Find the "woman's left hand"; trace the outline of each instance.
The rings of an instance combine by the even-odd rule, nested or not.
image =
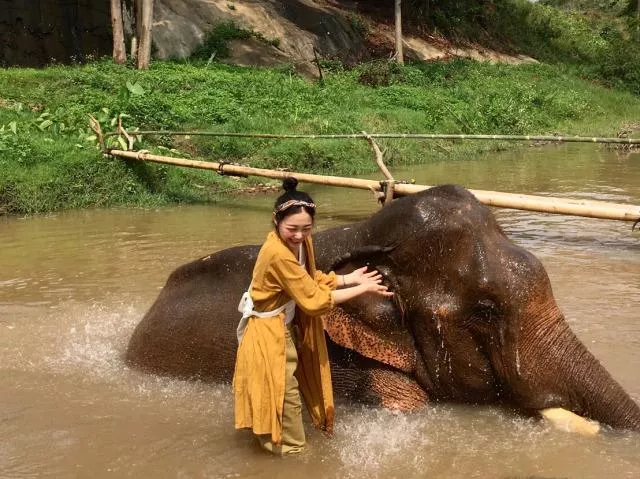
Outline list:
[[[347,275],[343,275],[343,283],[345,283],[340,286],[352,286],[361,284],[372,281],[377,282],[382,279],[382,275],[376,270],[367,271],[367,266],[363,267],[355,270]]]

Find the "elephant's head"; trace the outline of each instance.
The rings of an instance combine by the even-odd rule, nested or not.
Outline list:
[[[362,297],[339,308],[326,320],[337,387],[352,395],[367,391],[368,399],[387,405],[408,408],[430,399],[477,403],[502,402],[530,412],[547,408],[560,407],[616,427],[640,430],[640,409],[604,369],[570,330],[555,302],[548,277],[540,261],[506,237],[488,208],[482,205],[466,190],[453,186],[442,186],[394,202],[366,221],[320,234],[315,238],[320,268],[347,271],[366,264],[378,269],[396,294],[393,301],[370,297]]]

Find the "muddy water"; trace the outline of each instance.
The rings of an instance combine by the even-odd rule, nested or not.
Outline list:
[[[248,433],[233,431],[230,387],[161,378],[127,369],[121,358],[131,331],[158,294],[169,273],[180,264],[228,246],[260,242],[268,230],[273,194],[231,200],[216,206],[142,210],[83,211],[25,219],[0,219],[0,478],[156,477],[160,478],[297,477],[319,478],[366,477],[569,477],[573,478],[632,477],[640,476],[640,434],[609,433],[587,440],[493,408],[438,405],[416,414],[402,414],[339,403],[335,438],[327,440],[307,426],[310,448],[300,457],[282,460],[260,453]],[[501,224],[514,241],[535,253],[547,268],[558,301],[574,331],[637,402],[640,398],[640,233],[630,234],[630,224],[496,209]],[[587,145],[531,149],[455,163],[442,163],[396,172],[397,178],[413,178],[426,185],[453,182],[475,188],[626,202],[640,205],[640,156],[622,156]],[[376,210],[369,193],[326,188],[309,189],[320,208],[319,230],[358,219]]]

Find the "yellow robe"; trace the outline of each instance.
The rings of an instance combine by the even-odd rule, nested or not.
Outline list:
[[[298,327],[298,365],[296,373],[301,393],[315,426],[331,434],[333,429],[334,409],[330,370],[322,318],[333,306],[331,291],[337,287],[336,273],[325,274],[315,269],[314,251],[310,235],[305,241],[306,257],[306,269],[299,264],[295,256],[275,232],[270,232],[258,255],[254,268],[251,294],[254,304],[254,310],[263,312],[275,310],[292,299],[296,302],[296,313],[294,322]],[[236,428],[251,428],[255,434],[271,434],[272,441],[277,444],[281,443],[286,370],[284,313],[268,318],[250,317],[238,349],[233,382]]]

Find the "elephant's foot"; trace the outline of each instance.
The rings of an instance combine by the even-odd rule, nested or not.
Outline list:
[[[550,422],[555,428],[570,432],[575,432],[585,436],[593,436],[597,435],[600,429],[599,424],[584,418],[572,412],[562,408],[547,408],[539,411],[540,415],[546,420]]]

